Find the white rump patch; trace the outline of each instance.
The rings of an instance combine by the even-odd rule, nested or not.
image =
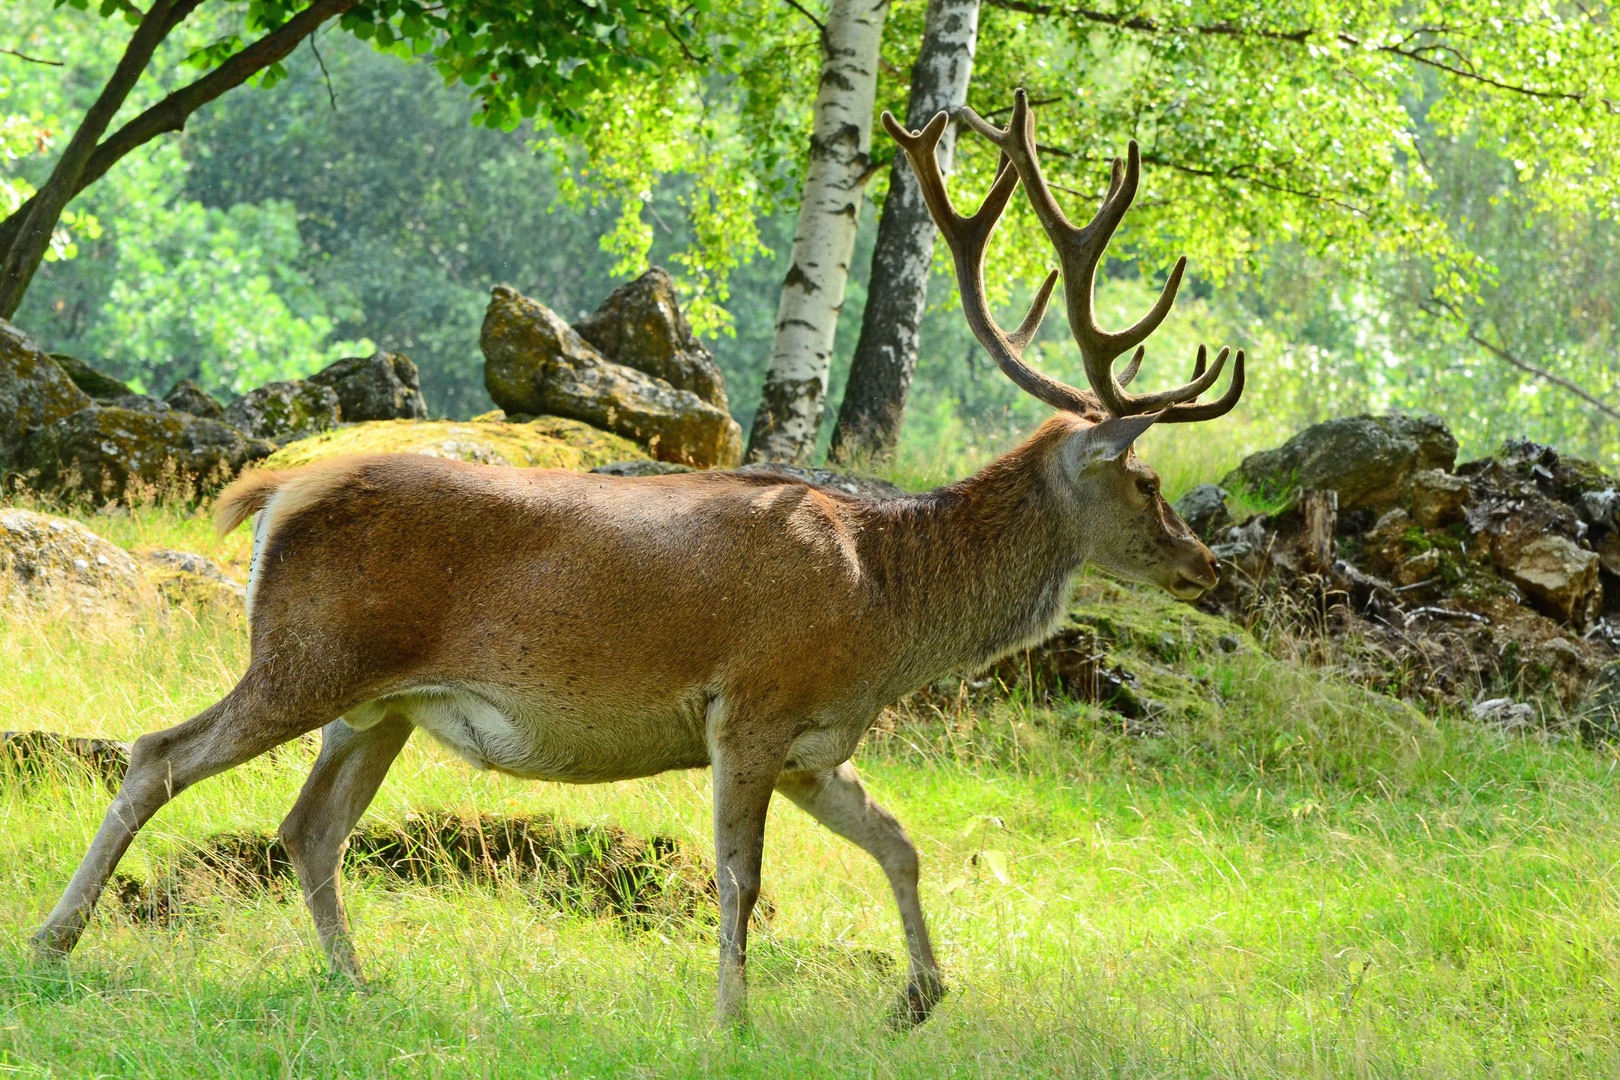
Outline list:
[[[251,624],[252,614],[257,587],[259,580],[262,554],[268,535],[271,517],[268,503],[265,508],[255,514],[253,520],[253,540],[245,599],[246,614]]]

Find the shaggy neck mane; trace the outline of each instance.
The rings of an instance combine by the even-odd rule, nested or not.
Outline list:
[[[926,638],[927,650],[949,652],[959,668],[982,665],[1047,633],[1065,605],[1069,578],[1084,559],[1084,551],[1052,485],[1057,474],[1052,460],[1082,419],[1062,413],[1048,420],[1032,437],[973,476],[919,496],[877,504],[862,531],[862,563],[886,605],[903,626]]]

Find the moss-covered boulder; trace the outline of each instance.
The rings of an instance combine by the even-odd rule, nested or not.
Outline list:
[[[525,424],[493,420],[463,421],[378,421],[347,425],[286,445],[265,461],[267,468],[288,468],[342,455],[369,453],[411,453],[488,464],[584,470],[628,458],[646,458],[644,451],[629,440],[574,420],[543,416]]]
[[[1222,487],[1267,499],[1287,498],[1302,490],[1327,489],[1337,492],[1341,512],[1363,507],[1385,507],[1405,501],[1414,472],[1436,468],[1450,473],[1458,450],[1458,442],[1437,416],[1417,417],[1394,413],[1381,416],[1366,415],[1333,419],[1303,430],[1279,447],[1251,455],[1220,481]]]
[[[233,402],[225,410],[223,420],[248,435],[282,442],[305,437],[337,425],[342,419],[338,394],[329,387],[299,380],[285,380],[255,388]]]
[[[368,357],[352,357],[339,360],[308,378],[307,382],[331,388],[338,397],[342,419],[347,422],[405,419],[427,419],[428,411],[420,386],[418,367],[409,358],[395,353],[377,352]]]
[[[176,383],[165,396],[164,401],[171,409],[209,419],[222,419],[225,406],[193,380],[183,379]]]
[[[98,400],[122,398],[134,392],[127,384],[95,368],[84,360],[66,353],[51,353],[51,357],[81,390]]]
[[[157,412],[91,405],[32,432],[16,465],[35,486],[50,488],[97,503],[120,500],[136,487],[147,486],[160,495],[185,486],[206,490],[226,482],[249,461],[268,453],[269,444],[245,438],[240,431],[223,423],[173,411]]]
[[[728,408],[724,377],[709,351],[697,340],[680,310],[673,280],[662,267],[653,267],[637,279],[615,290],[588,318],[574,326],[580,335],[608,358],[663,380],[678,390],[688,390],[723,411]]]
[[[0,318],[0,474],[13,469],[30,427],[47,424],[89,406],[92,399],[74,384],[65,372],[31,338],[9,322]]]

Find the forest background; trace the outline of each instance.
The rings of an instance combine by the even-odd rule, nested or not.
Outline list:
[[[565,124],[497,115],[421,57],[409,39],[383,46],[329,24],[253,87],[230,92],[192,117],[182,133],[145,144],[77,198],[14,321],[43,340],[156,394],[188,377],[225,396],[377,347],[416,359],[434,413],[463,418],[489,409],[477,339],[490,286],[507,282],[575,320],[651,261],[675,271],[690,315],[727,375],[733,411],[746,432],[765,374],[790,247],[820,49],[813,11],[782,3],[709,12],[707,37],[674,38],[700,72],[644,73],[573,107]],[[1549,161],[1503,155],[1513,139],[1486,130],[1432,71],[1396,88],[1402,115],[1348,148],[1332,121],[1362,91],[1353,80],[1274,79],[1262,53],[1240,50],[1177,69],[1157,39],[1038,18],[1036,5],[1007,2],[983,8],[979,65],[968,101],[992,114],[1012,84],[1047,81],[1071,97],[1042,107],[1042,124],[1112,154],[1142,128],[1141,101],[1122,100],[1160,72],[1188,79],[1187,98],[1218,103],[1186,110],[1182,145],[1231,159],[1233,116],[1264,109],[1277,130],[1309,130],[1315,115],[1335,142],[1317,187],[1235,197],[1230,167],[1218,181],[1149,163],[1146,190],[1099,282],[1099,314],[1117,326],[1145,310],[1177,251],[1193,255],[1178,311],[1155,339],[1144,383],[1179,382],[1198,341],[1247,347],[1252,385],[1222,444],[1254,449],[1327,416],[1392,408],[1441,413],[1472,456],[1514,435],[1620,464],[1620,427],[1602,404],[1620,402],[1616,333],[1620,255],[1606,170],[1566,184],[1580,145],[1552,145]],[[6,156],[0,211],[15,207],[89,104],[129,38],[119,19],[42,0],[15,0],[0,15],[0,150]],[[998,376],[963,326],[940,245],[900,455],[942,476],[973,463],[1035,424],[1045,410]],[[834,355],[820,445],[826,446],[864,309],[866,274],[889,171],[873,170]],[[131,100],[139,106],[193,77],[183,61],[243,31],[240,4],[201,9],[169,43]],[[991,254],[991,279],[1009,310],[1028,295],[1048,249],[1017,213]],[[921,25],[923,0],[896,0],[884,36],[878,103],[901,113]],[[1079,383],[1079,356],[1055,313],[1034,354],[1042,368]],[[1073,166],[1096,187],[1065,196],[1082,219],[1107,174],[1101,157]],[[964,140],[961,186],[982,190],[992,158]],[[1596,406],[1522,367],[1525,363],[1583,388]],[[879,131],[873,157],[893,152]]]

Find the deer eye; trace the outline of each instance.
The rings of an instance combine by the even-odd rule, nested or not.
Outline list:
[[[1155,480],[1143,479],[1138,482],[1140,490],[1145,498],[1151,499],[1157,495],[1159,491],[1159,483]]]

